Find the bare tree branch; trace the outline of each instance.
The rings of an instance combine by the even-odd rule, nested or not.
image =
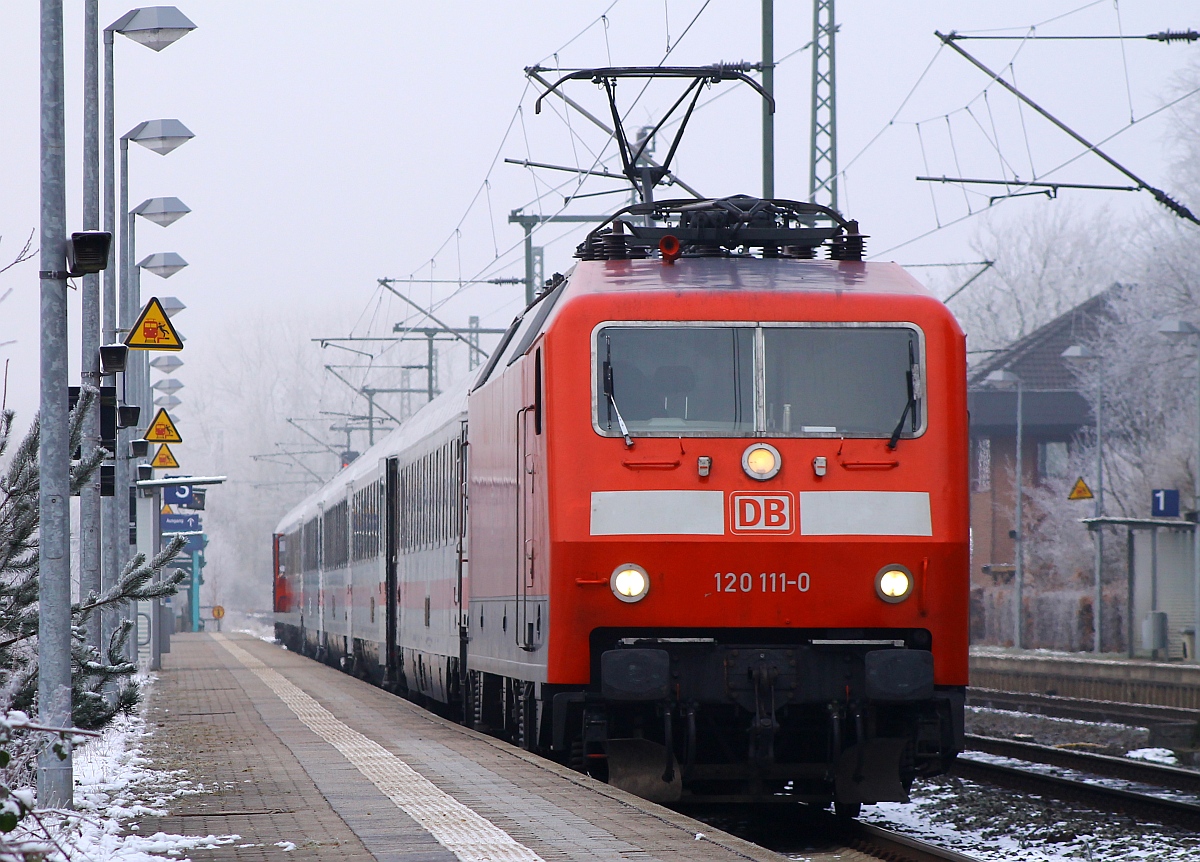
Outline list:
[[[32,243],[34,236],[34,231],[32,228],[30,233],[21,249],[14,260],[0,268],[0,274],[1,274],[19,264],[31,259],[36,255],[38,250],[32,248]],[[0,297],[0,301],[8,295],[7,292],[4,297]],[[0,241],[2,241],[2,236],[0,236]]]

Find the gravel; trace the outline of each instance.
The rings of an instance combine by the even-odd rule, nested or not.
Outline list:
[[[1020,740],[1053,746],[1066,746],[1123,757],[1128,751],[1148,748],[1150,734],[1147,728],[1108,723],[1090,722],[980,707],[968,706],[966,712],[966,729],[968,733],[984,736]]]

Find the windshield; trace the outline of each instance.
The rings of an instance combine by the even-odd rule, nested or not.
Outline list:
[[[601,327],[596,344],[596,422],[601,433],[616,436],[725,435],[878,437],[913,436],[922,426],[919,331],[908,325],[745,325],[679,326],[629,325]]]
[[[619,426],[622,419],[631,433],[663,434],[691,432],[718,434],[752,433],[755,427],[754,392],[754,329],[747,327],[607,327],[600,330],[597,359],[598,421],[606,433],[620,433]]]
[[[908,328],[846,327],[770,327],[764,329],[766,404],[766,430],[794,434],[834,434],[852,436],[891,437],[910,399],[908,376],[916,360],[916,333]],[[915,409],[909,411],[902,431],[913,432],[920,426]]]

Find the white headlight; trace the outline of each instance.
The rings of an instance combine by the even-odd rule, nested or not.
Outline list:
[[[882,568],[876,575],[875,584],[877,595],[884,601],[890,603],[898,603],[910,596],[913,586],[913,578],[911,573],[906,567],[896,564],[890,564]]]
[[[649,578],[646,570],[635,564],[622,564],[615,569],[610,578],[610,585],[614,594],[619,600],[630,603],[639,601],[647,595],[649,587]]]
[[[756,480],[764,481],[773,477],[778,473],[781,467],[781,458],[777,448],[765,443],[754,443],[743,452],[742,462],[743,468],[747,475]]]

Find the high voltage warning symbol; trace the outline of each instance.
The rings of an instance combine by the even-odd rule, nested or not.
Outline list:
[[[160,469],[177,469],[181,466],[165,442],[160,446],[151,462],[152,467]]]
[[[172,443],[182,443],[183,439],[165,409],[160,408],[148,428],[144,439],[151,442]]]
[[[1068,495],[1068,500],[1084,500],[1093,499],[1094,495],[1082,477],[1079,477]]]
[[[143,309],[127,336],[124,343],[131,349],[176,351],[183,349],[183,343],[179,335],[170,322],[164,308],[156,297],[152,297]]]

